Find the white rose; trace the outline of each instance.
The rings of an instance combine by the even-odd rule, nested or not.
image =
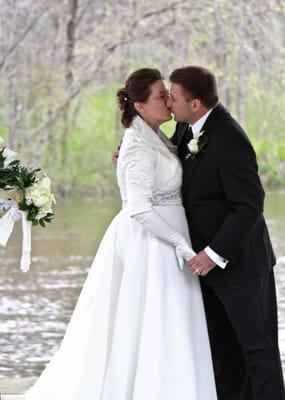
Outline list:
[[[42,178],[39,183],[40,186],[45,187],[49,189],[50,189],[51,183],[50,179],[46,176]]]
[[[54,201],[55,204],[55,199],[53,194],[51,193],[50,189],[37,183],[36,183],[31,186],[25,189],[25,196],[27,204],[29,205],[33,204],[37,207],[41,208],[42,207],[47,206],[51,207],[51,205]]]
[[[199,149],[198,147],[198,143],[196,139],[193,139],[189,142],[188,147],[189,149],[192,154],[194,154],[198,153]]]
[[[197,140],[199,139],[199,137],[203,135],[204,131],[198,131],[200,132],[193,133],[193,138]]]
[[[44,206],[39,208],[38,212],[36,217],[37,219],[38,220],[46,216],[48,213],[52,213],[51,203],[49,204],[48,204]]]

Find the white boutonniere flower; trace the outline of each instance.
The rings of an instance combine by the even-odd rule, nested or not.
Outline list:
[[[200,152],[206,143],[202,141],[202,135],[203,135],[205,131],[201,131],[199,132],[193,133],[193,140],[192,138],[188,144],[187,144],[190,154],[187,154],[186,159],[190,158],[193,159],[194,159],[196,155]]]

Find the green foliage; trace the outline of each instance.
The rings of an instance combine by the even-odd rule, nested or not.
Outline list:
[[[115,95],[118,86],[112,85],[96,93],[87,93],[78,100],[74,102],[70,110],[70,114],[72,122],[67,142],[66,153],[66,166],[61,162],[62,150],[60,146],[62,134],[64,127],[61,119],[52,128],[53,139],[56,144],[55,148],[51,149],[47,143],[43,165],[48,175],[52,177],[53,187],[59,190],[72,191],[73,194],[84,193],[94,193],[101,196],[117,192],[116,171],[112,164],[112,153],[120,142],[123,132],[119,120]],[[269,188],[285,187],[285,146],[284,123],[285,95],[280,96],[267,94],[262,96],[260,92],[252,91],[246,102],[246,120],[245,129],[251,140],[256,151],[259,164],[259,168],[264,184]],[[162,126],[163,131],[170,137],[175,129],[175,121],[173,120]],[[1,152],[0,154],[0,167],[1,165]]]
[[[109,195],[117,191],[116,174],[115,169],[112,163],[112,154],[120,142],[123,133],[123,129],[120,124],[119,120],[119,116],[117,112],[116,97],[117,86],[110,86],[94,95],[90,94],[86,95],[80,104],[76,104],[71,111],[71,115],[77,109],[76,121],[69,134],[67,148],[67,166],[65,167],[58,163],[53,162],[55,158],[61,159],[47,150],[44,162],[44,168],[52,178],[54,186],[63,187],[68,191],[77,192],[94,192],[99,195]],[[168,136],[171,135],[175,126],[175,122],[171,121],[162,127]],[[62,123],[58,123],[54,129],[59,138],[63,128]]]
[[[120,140],[122,131],[116,129],[116,111],[115,96],[116,88],[111,87],[96,95],[87,95],[84,99],[84,103],[76,104],[71,113],[79,106],[75,124],[72,128],[68,138],[67,149],[67,165],[63,166],[60,162],[60,155],[58,163],[54,163],[55,155],[49,152],[46,153],[44,165],[48,172],[53,178],[53,182],[66,187],[75,191],[80,191],[84,190],[102,193],[113,191],[115,186],[114,169],[111,162],[112,152]],[[63,129],[62,125],[58,123],[54,129],[60,135]]]
[[[247,113],[246,120],[246,124],[245,128],[252,142],[256,152],[259,166],[259,171],[263,182],[265,186],[273,189],[285,187],[285,140],[284,129],[285,121],[284,117],[285,99],[285,95],[271,95],[267,93],[266,95],[254,95],[248,99],[246,106]]]

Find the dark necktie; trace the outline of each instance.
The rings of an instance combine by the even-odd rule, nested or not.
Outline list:
[[[187,154],[189,154],[189,151],[187,145],[193,137],[193,134],[192,129],[190,125],[188,125],[181,139],[180,144],[178,147],[178,154],[179,158],[183,161],[185,161]]]
[[[184,138],[185,143],[189,143],[190,141],[193,137],[193,132],[191,126],[189,125],[185,133]]]

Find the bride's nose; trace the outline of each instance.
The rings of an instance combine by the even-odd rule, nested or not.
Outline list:
[[[172,103],[171,102],[171,97],[169,97],[168,96],[167,101],[166,103],[168,108],[171,108]]]

